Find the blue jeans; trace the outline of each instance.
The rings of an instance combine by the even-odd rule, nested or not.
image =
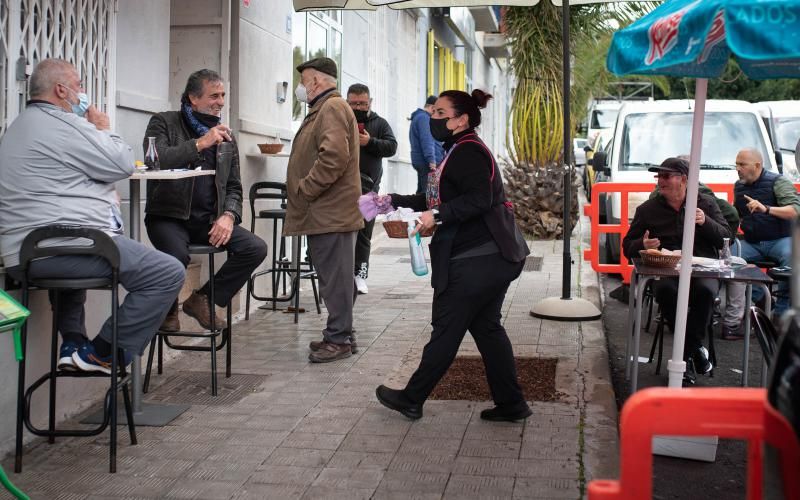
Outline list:
[[[791,237],[785,237],[774,240],[770,240],[753,243],[745,241],[741,241],[741,257],[750,262],[761,260],[768,258],[779,263],[780,266],[791,266]],[[774,312],[779,316],[788,309],[790,304],[790,291],[788,282],[783,281],[778,284],[778,296],[774,306]],[[762,289],[754,287],[752,296],[754,301],[759,300],[763,294]]]

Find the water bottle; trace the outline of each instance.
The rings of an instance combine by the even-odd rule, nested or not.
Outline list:
[[[148,147],[145,155],[144,162],[148,170],[152,170],[156,171],[160,170],[160,163],[156,149],[155,142],[156,137],[148,137]]]
[[[421,238],[419,233],[412,235],[416,225],[414,220],[408,222],[408,226],[409,244],[412,270],[416,276],[423,276],[428,273],[428,269],[423,250]]]
[[[723,246],[720,251],[721,269],[726,276],[733,274],[732,261],[732,257],[730,245],[730,238],[723,238]]]

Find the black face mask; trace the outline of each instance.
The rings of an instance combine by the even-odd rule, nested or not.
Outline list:
[[[449,120],[449,118],[444,118],[438,119],[430,118],[430,130],[433,137],[435,139],[438,141],[443,142],[453,134],[453,131],[447,128],[447,123]]]
[[[354,110],[354,114],[357,121],[357,123],[364,123],[367,121],[368,115],[369,112],[364,110]]]

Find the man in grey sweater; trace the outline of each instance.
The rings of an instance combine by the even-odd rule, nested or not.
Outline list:
[[[0,254],[9,274],[20,280],[19,251],[24,238],[35,228],[51,225],[72,225],[103,230],[112,237],[120,252],[119,280],[128,293],[118,311],[118,345],[128,352],[141,354],[163,320],[184,282],[184,268],[176,259],[123,236],[123,226],[114,182],[127,178],[135,171],[132,149],[111,131],[108,115],[90,105],[76,68],[65,60],[47,59],[38,64],[30,79],[31,102],[9,127],[0,143]],[[59,357],[59,368],[110,373],[111,355],[111,320],[106,320],[94,340],[88,341],[84,321],[85,290],[60,291],[57,324],[63,340]],[[33,261],[28,268],[28,277],[70,278],[109,277],[110,271],[105,260],[99,257],[79,256],[57,256]]]

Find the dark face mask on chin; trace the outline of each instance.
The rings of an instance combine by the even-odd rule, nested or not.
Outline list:
[[[354,110],[354,114],[357,121],[357,123],[364,123],[367,121],[368,115],[369,112],[364,110]]]
[[[430,118],[430,130],[433,138],[440,142],[444,141],[452,135],[453,131],[447,128],[447,123],[449,120],[449,118],[444,118],[438,119]]]

